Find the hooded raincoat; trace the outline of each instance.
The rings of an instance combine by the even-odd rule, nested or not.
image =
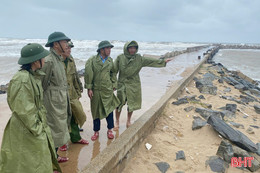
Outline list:
[[[44,75],[44,73],[40,71],[35,72],[31,71],[21,70],[15,74],[10,83],[7,94],[7,100],[12,113],[12,115],[6,126],[2,142],[0,158],[0,173],[52,173],[54,169],[61,172],[60,168],[57,162],[56,154],[50,128],[47,124],[46,119],[46,110],[43,104],[43,91],[40,76]]]
[[[86,61],[85,72],[85,88],[88,89],[92,89],[93,91],[93,96],[91,100],[91,109],[93,120],[98,119],[96,118],[102,119],[107,117],[120,103],[120,102],[113,92],[113,89],[116,88],[116,77],[113,73],[114,66],[112,58],[110,57],[103,63],[99,54],[95,55],[97,56],[93,56]]]
[[[141,85],[139,73],[143,66],[144,67],[164,67],[166,66],[166,62],[162,59],[157,59],[146,57],[144,57],[139,54],[137,54],[138,50],[138,43],[135,41],[130,41],[132,42],[127,42],[124,47],[124,53],[118,56],[114,63],[115,71],[114,69],[116,75],[119,71],[118,83],[117,92],[117,96],[119,99],[121,103],[117,111],[121,111],[123,106],[127,103],[128,105],[128,110],[129,112],[133,112],[135,110],[141,109],[142,96],[141,89]],[[130,55],[127,49],[128,49],[129,45],[137,47],[137,49],[136,54],[132,55]]]
[[[56,53],[52,47],[49,52],[52,53],[45,58],[45,64],[42,70],[47,74],[42,78],[42,83],[44,91],[44,104],[47,110],[47,121],[52,131],[52,136],[55,144],[55,148],[60,147],[67,143],[70,139],[69,130],[71,115],[71,111],[68,92],[68,86],[65,69],[64,59]]]

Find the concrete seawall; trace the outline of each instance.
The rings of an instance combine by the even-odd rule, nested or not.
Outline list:
[[[240,44],[216,44],[213,46],[218,46],[220,50],[221,49],[260,49],[260,45],[254,45]]]
[[[176,51],[168,52],[165,54],[160,57],[162,58],[171,58],[177,56],[181,54],[188,53],[200,50],[204,48],[206,48],[210,46],[211,45],[202,45],[204,46],[200,46],[190,47],[184,50],[180,51]]]
[[[140,144],[142,142],[155,126],[159,117],[160,117],[168,101],[172,98],[176,98],[181,92],[184,87],[192,80],[195,73],[199,70],[200,66],[208,60],[212,58],[219,49],[218,47],[214,47],[205,53],[202,61],[197,65],[192,73],[187,77],[179,81],[176,85],[172,86],[154,106],[143,114],[131,127],[127,129],[121,134],[119,138],[112,143],[106,148],[88,164],[82,172],[83,173],[102,173],[111,172],[116,173],[122,172],[126,165],[128,160],[130,160],[133,155]]]

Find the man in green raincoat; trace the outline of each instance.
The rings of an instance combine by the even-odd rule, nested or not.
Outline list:
[[[88,95],[91,100],[91,109],[93,120],[93,126],[94,134],[91,138],[93,141],[97,139],[99,135],[100,125],[100,120],[106,117],[108,131],[107,132],[107,137],[111,139],[115,138],[111,129],[114,127],[113,114],[114,109],[120,104],[119,100],[113,93],[116,88],[116,77],[113,73],[114,66],[112,58],[110,56],[111,48],[115,47],[108,41],[101,41],[98,46],[97,50],[98,54],[94,56],[90,57],[86,63],[85,70],[85,88],[88,89]]]
[[[83,87],[78,75],[76,68],[76,65],[74,59],[71,55],[71,48],[75,46],[73,44],[70,40],[68,43],[69,46],[68,51],[65,51],[65,56],[67,57],[64,61],[66,71],[66,75],[69,88],[69,92],[70,102],[72,112],[71,125],[70,123],[71,128],[70,137],[72,143],[86,144],[90,143],[86,140],[82,138],[81,139],[79,125],[81,128],[86,120],[86,115],[84,111],[81,103],[79,100],[83,91]],[[61,151],[65,151],[67,150],[67,146],[66,144],[60,148]]]
[[[21,66],[21,70],[16,73],[10,82],[7,94],[7,100],[12,113],[11,117],[6,125],[3,137],[0,156],[0,173],[34,173],[36,172],[43,173],[61,172],[60,168],[57,161],[56,154],[50,128],[47,124],[46,117],[46,110],[43,104],[43,91],[40,76],[46,75],[40,70],[44,64],[44,57],[50,54],[40,44],[34,43],[30,43],[21,49],[21,57],[18,62]]]
[[[135,110],[141,109],[142,94],[141,93],[141,85],[139,73],[142,67],[165,67],[166,63],[170,61],[168,58],[167,60],[161,59],[157,59],[146,57],[144,57],[139,54],[137,54],[138,50],[138,44],[136,41],[132,41],[126,43],[124,47],[124,53],[118,56],[114,63],[115,67],[115,75],[119,72],[117,92],[117,96],[121,102],[120,106],[116,109],[116,124],[114,130],[118,130],[119,126],[119,121],[120,115],[122,108],[127,102],[128,106],[128,116],[126,125],[128,128],[131,124],[131,116]]]
[[[69,131],[70,122],[71,116],[71,112],[69,100],[68,90],[68,86],[65,69],[64,61],[67,57],[63,54],[67,51],[68,47],[68,41],[71,41],[64,33],[60,32],[55,32],[49,35],[47,44],[45,46],[50,48],[50,55],[45,58],[45,65],[42,70],[47,74],[42,78],[42,83],[44,91],[44,103],[47,110],[47,121],[52,131],[52,135],[54,143],[56,150],[68,142],[70,138]],[[58,162],[64,162],[68,161],[68,157],[58,157]]]

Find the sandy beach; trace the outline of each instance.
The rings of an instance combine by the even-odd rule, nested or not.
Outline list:
[[[242,112],[237,111],[235,118],[225,120],[226,122],[230,121],[242,124],[245,128],[236,128],[230,125],[235,129],[240,131],[255,143],[260,143],[260,129],[251,127],[251,125],[260,127],[260,115],[256,113],[253,106],[258,102],[251,102],[245,105],[221,98],[220,95],[231,96],[235,98],[240,98],[241,92],[225,82],[220,84],[216,79],[212,82],[217,88],[217,95],[201,94],[195,85],[195,81],[193,79],[188,85],[186,90],[184,89],[179,98],[186,96],[196,95],[197,97],[202,95],[206,98],[201,100],[197,103],[190,102],[185,104],[177,105],[171,104],[177,99],[173,99],[169,101],[155,128],[141,144],[136,153],[126,167],[123,172],[126,173],[141,172],[158,173],[160,172],[155,163],[160,162],[167,162],[169,166],[168,172],[183,171],[181,172],[190,173],[199,172],[201,173],[212,172],[210,167],[205,165],[206,160],[208,160],[210,156],[216,156],[218,148],[223,138],[208,124],[201,128],[200,129],[192,130],[193,117],[200,117],[199,113],[195,112],[195,108],[199,108],[201,108],[204,103],[212,105],[212,110],[220,111],[219,108],[223,107],[227,104],[237,104],[237,110],[241,110]],[[209,64],[204,64],[195,77],[200,78],[206,73],[210,71],[215,75],[220,76]],[[225,171],[228,173],[236,173],[249,172],[248,170],[244,170],[233,168],[229,164],[229,168]],[[176,153],[181,150],[185,152],[186,160],[176,160]],[[189,112],[187,112],[183,109],[191,106],[195,107]],[[152,145],[151,149],[147,150],[145,146],[146,142]],[[229,92],[223,91],[228,87],[232,90]],[[248,128],[250,128],[254,132],[247,133]],[[250,115],[247,118],[244,114]],[[189,95],[187,92],[188,89]]]

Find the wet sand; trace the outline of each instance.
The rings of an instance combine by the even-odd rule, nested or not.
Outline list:
[[[193,110],[189,112],[184,111],[184,108],[191,106],[197,107],[201,107],[201,105],[190,103],[177,106],[171,103],[177,99],[171,99],[168,103],[155,128],[141,144],[133,157],[127,165],[123,172],[128,173],[141,172],[158,173],[160,172],[154,163],[159,162],[167,162],[170,166],[167,172],[182,171],[186,173],[192,173],[197,172],[201,173],[212,172],[209,167],[205,167],[205,161],[211,156],[215,156],[222,138],[214,130],[209,124],[199,129],[193,131],[191,127],[192,127],[193,116],[201,116]],[[228,103],[237,104],[238,108],[250,116],[246,118],[243,118],[244,114],[240,112],[236,111],[236,117],[233,121],[244,125],[244,129],[232,127],[235,129],[240,131],[246,135],[255,143],[260,142],[260,129],[252,128],[255,133],[253,134],[249,134],[245,131],[252,125],[260,126],[260,116],[255,111],[253,106],[257,102],[251,102],[246,106],[227,100],[221,99],[218,95],[224,95],[237,97],[241,94],[238,90],[224,82],[222,85],[215,80],[213,83],[218,89],[216,96],[205,94],[203,94],[206,99],[200,102],[205,103],[212,104],[212,110],[219,110],[218,108],[225,106]],[[201,94],[195,86],[195,82],[191,81],[187,87],[190,93],[191,94],[187,94],[185,89],[179,97],[181,98],[187,95],[195,95],[199,96]],[[181,150],[185,151],[186,160],[176,160],[176,152]],[[246,170],[245,171],[229,166],[227,173],[235,173],[250,172]],[[196,76],[199,77],[208,71],[208,65],[204,64]],[[148,151],[145,147],[146,142],[152,145],[152,149]],[[231,93],[224,93],[223,91],[226,87],[231,87]]]
[[[136,120],[146,111],[159,100],[162,95],[166,92],[168,87],[172,85],[177,81],[188,75],[194,66],[201,61],[196,58],[204,53],[207,49],[202,49],[202,50],[195,52],[184,54],[177,56],[164,68],[143,68],[140,73],[142,86],[142,97],[143,95],[142,109],[134,112],[132,119],[132,124]],[[87,90],[84,91],[80,100],[83,106],[85,112],[87,116],[87,122],[83,126],[84,131],[81,134],[82,138],[87,139],[90,143],[89,145],[73,144],[69,143],[69,150],[65,152],[58,152],[59,155],[69,157],[70,160],[68,162],[60,164],[64,173],[73,173],[79,170],[83,170],[86,165],[98,154],[107,146],[116,139],[112,140],[108,140],[106,134],[107,128],[105,119],[101,121],[101,125],[100,136],[98,140],[94,142],[90,139],[93,134],[92,116],[90,110],[90,102],[87,96]],[[1,108],[0,117],[0,141],[1,143],[4,128],[12,112],[10,111],[6,101],[6,94],[3,95],[0,95],[0,110]],[[120,128],[118,132],[114,132],[116,138],[123,133],[126,128],[126,114],[127,116],[126,105],[122,111],[120,122]],[[80,79],[84,82],[83,78]]]

